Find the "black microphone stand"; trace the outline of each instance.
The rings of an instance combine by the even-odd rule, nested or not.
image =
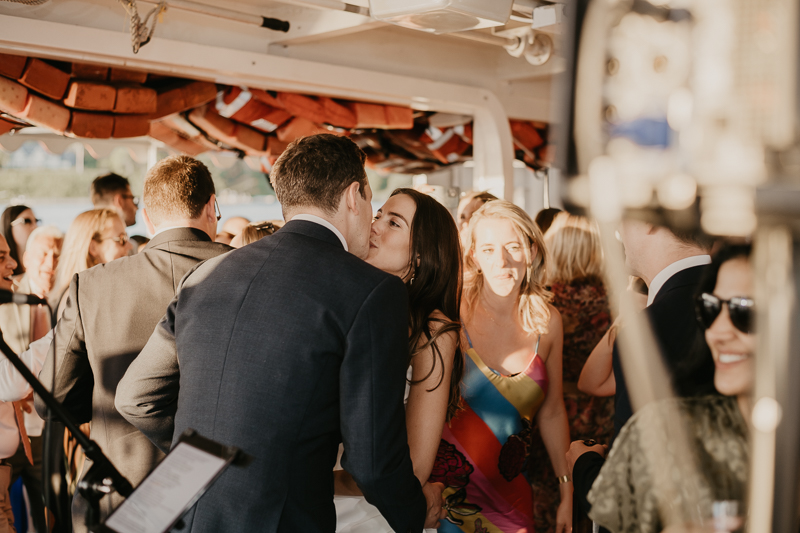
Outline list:
[[[134,490],[130,483],[114,466],[101,450],[99,446],[82,432],[63,407],[41,383],[6,343],[0,333],[0,350],[40,397],[48,407],[72,434],[83,449],[85,454],[93,463],[89,470],[78,485],[78,490],[89,504],[86,515],[86,525],[89,531],[95,531],[100,524],[99,503],[102,497],[115,491],[126,498]]]

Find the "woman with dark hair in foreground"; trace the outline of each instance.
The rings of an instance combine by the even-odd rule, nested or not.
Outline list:
[[[408,375],[406,420],[410,453],[415,473],[423,487],[427,483],[433,469],[444,425],[459,408],[463,361],[458,345],[461,280],[461,261],[458,231],[452,217],[445,207],[431,197],[412,189],[397,189],[378,212],[372,224],[369,255],[365,261],[382,270],[398,276],[405,282],[409,297],[409,342],[410,364]],[[367,503],[350,475],[342,470],[335,470],[335,483],[337,518],[337,532],[360,533],[391,533],[391,529],[376,508]]]
[[[747,511],[743,507],[746,490],[749,452],[747,427],[754,381],[754,353],[756,342],[754,331],[754,273],[749,261],[750,245],[731,245],[722,248],[715,256],[700,286],[696,309],[715,364],[714,385],[721,395],[671,400],[649,404],[636,413],[622,429],[589,495],[592,507],[589,517],[613,533],[633,531],[659,533],[666,527],[698,526],[711,524],[713,507],[738,507],[729,518],[731,523],[718,531],[736,531]],[[688,457],[675,453],[675,446],[667,446],[676,423],[682,425],[689,441]],[[661,515],[664,509],[669,509],[670,515]]]

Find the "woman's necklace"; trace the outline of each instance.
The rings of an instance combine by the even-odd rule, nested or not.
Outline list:
[[[490,321],[496,325],[496,326],[500,326],[500,322],[498,322],[495,318],[493,313],[481,302],[479,302],[479,305],[485,314],[489,317]]]
[[[494,318],[492,314],[486,308],[483,304],[479,304],[482,309],[491,321],[492,322],[496,325],[498,325],[498,323]]]

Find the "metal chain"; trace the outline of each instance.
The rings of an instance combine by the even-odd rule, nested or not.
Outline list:
[[[136,0],[119,0],[125,8],[130,18],[130,25],[133,54],[138,53],[139,49],[150,41],[155,30],[156,25],[158,21],[157,16],[167,10],[167,3],[164,1],[159,2],[158,5],[149,11],[143,21],[139,15]]]

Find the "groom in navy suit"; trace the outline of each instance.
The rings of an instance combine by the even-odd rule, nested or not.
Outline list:
[[[337,525],[333,501],[333,470],[340,440],[344,446],[343,467],[353,476],[369,502],[378,508],[395,531],[420,533],[430,512],[429,523],[437,523],[442,498],[427,500],[413,471],[407,443],[403,398],[408,357],[408,315],[406,289],[400,280],[361,261],[368,251],[372,213],[370,188],[364,169],[365,154],[348,138],[323,133],[294,141],[276,162],[270,177],[288,223],[277,233],[199,266],[184,278],[167,313],[117,388],[116,405],[121,414],[165,452],[188,427],[211,439],[240,448],[253,459],[249,465],[229,468],[188,514],[186,531],[215,533],[239,531],[332,533]]]
[[[708,243],[691,235],[679,235],[665,227],[630,219],[624,221],[620,233],[625,250],[626,264],[632,274],[642,279],[648,287],[647,307],[643,311],[650,324],[674,390],[678,396],[684,397],[714,393],[714,362],[696,318],[694,307],[695,292],[700,282],[706,265],[711,262]],[[587,446],[580,440],[571,444],[567,457],[574,483],[575,512],[588,514],[591,508],[587,496],[605,461],[605,448],[601,445]],[[620,357],[615,343],[612,355],[606,363],[607,376],[606,381],[615,392],[614,436],[616,436],[633,413],[625,378]]]

